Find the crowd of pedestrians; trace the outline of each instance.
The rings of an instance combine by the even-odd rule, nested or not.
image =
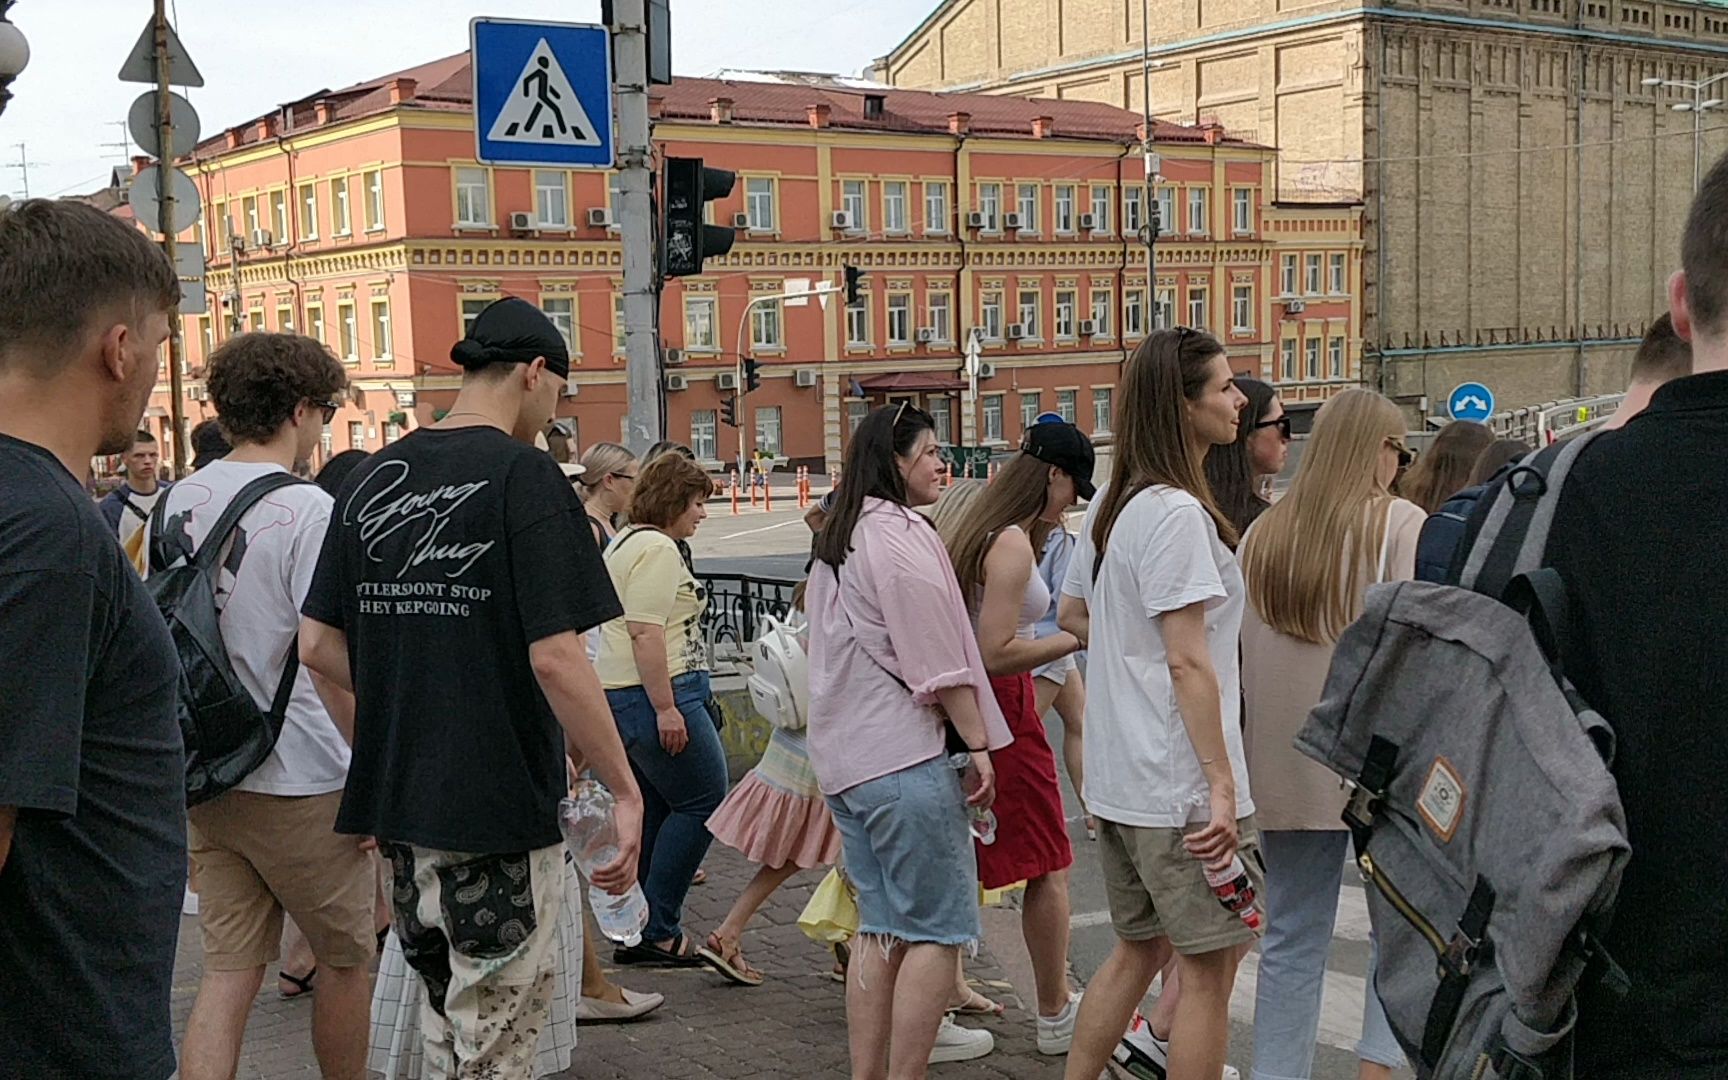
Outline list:
[[[170,485],[155,440],[139,429],[178,285],[161,252],[120,220],[78,203],[28,200],[0,213],[0,626],[12,659],[0,746],[0,1075],[231,1078],[261,980],[278,960],[284,995],[312,995],[312,1047],[325,1077],[543,1077],[573,1065],[578,1024],[639,1019],[664,1003],[607,979],[589,897],[643,893],[641,938],[611,942],[617,966],[706,967],[745,987],[767,978],[745,958],[745,932],[764,902],[799,870],[841,864],[859,909],[856,937],[838,953],[854,1080],[916,1080],[932,1064],[990,1053],[991,1032],[953,1020],[1002,1010],[966,987],[962,965],[981,940],[980,893],[1020,885],[1039,1053],[1066,1057],[1067,1080],[1094,1080],[1111,1061],[1144,1078],[1225,1079],[1231,996],[1241,958],[1258,946],[1253,1077],[1309,1077],[1349,832],[1338,778],[1292,748],[1323,691],[1337,641],[1383,583],[1454,580],[1483,514],[1533,448],[1470,423],[1448,424],[1418,456],[1398,405],[1370,389],[1344,389],[1321,407],[1284,491],[1292,423],[1272,386],[1234,374],[1217,339],[1183,327],[1153,332],[1121,367],[1109,475],[1097,482],[1093,444],[1071,424],[1041,417],[992,480],[944,485],[934,417],[907,402],[869,412],[848,441],[842,483],[806,517],[816,536],[792,631],[808,657],[808,727],[776,727],[764,756],[731,791],[703,621],[710,599],[690,554],[713,484],[686,448],[540,445],[571,369],[564,337],[533,305],[509,297],[486,308],[452,350],[462,387],[442,418],[374,454],[344,453],[301,480],[349,379],[324,346],[294,334],[238,334],[214,353],[206,376],[218,426],[198,432],[196,470]],[[1725,768],[1714,695],[1728,591],[1708,569],[1728,541],[1728,381],[1728,161],[1713,169],[1689,215],[1669,308],[1641,344],[1614,432],[1587,445],[1566,480],[1546,550],[1572,601],[1557,637],[1565,673],[1610,722],[1633,855],[1606,945],[1635,988],[1625,999],[1587,983],[1575,1032],[1580,1075],[1707,1077],[1728,1068],[1728,1024],[1714,1008],[1728,963],[1719,911],[1672,898],[1716,896],[1728,847],[1701,804]],[[271,733],[257,760],[189,802],[187,723],[208,691],[186,677],[190,632],[161,585],[186,568],[208,568],[216,652]],[[1070,844],[1058,748],[1106,888],[1115,948],[1081,994],[1068,971]],[[559,834],[559,803],[582,776],[613,794],[616,845],[584,881]],[[758,867],[718,927],[688,926],[683,903],[715,838]],[[188,874],[196,890],[204,970],[177,1057],[167,1023],[175,944]],[[1387,1078],[1407,1055],[1372,986],[1383,955],[1374,939],[1357,1056],[1362,1080]],[[82,485],[95,455],[123,455],[126,481],[97,504]]]

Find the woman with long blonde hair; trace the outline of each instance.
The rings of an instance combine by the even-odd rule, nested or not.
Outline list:
[[[584,470],[576,480],[578,493],[583,503],[598,545],[604,550],[620,528],[642,464],[630,450],[620,444],[601,442],[593,445],[582,455],[580,464]]]
[[[1259,1080],[1306,1080],[1312,1067],[1320,1015],[1321,993],[1349,837],[1340,818],[1346,800],[1335,775],[1294,751],[1293,739],[1320,696],[1337,638],[1362,610],[1366,590],[1376,583],[1412,579],[1424,510],[1391,492],[1392,483],[1411,456],[1404,443],[1405,419],[1392,401],[1368,389],[1348,389],[1321,407],[1290,490],[1251,526],[1239,549],[1250,603],[1241,629],[1249,772],[1262,832],[1268,929],[1262,944],[1257,990],[1253,1076]],[[1405,1061],[1372,989],[1365,996],[1363,1038],[1356,1048],[1362,1080],[1386,1077]]]

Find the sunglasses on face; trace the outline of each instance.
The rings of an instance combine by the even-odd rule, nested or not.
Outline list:
[[[1398,466],[1400,470],[1407,470],[1417,459],[1417,452],[1404,445],[1401,441],[1389,437],[1385,444],[1396,452],[1398,459]]]
[[[332,422],[340,407],[339,403],[329,400],[310,402],[322,411],[322,417],[323,423],[328,424]]]
[[[1251,430],[1257,431],[1264,428],[1276,427],[1282,440],[1287,442],[1292,439],[1292,429],[1291,418],[1286,414],[1275,419],[1258,422],[1252,425]]]

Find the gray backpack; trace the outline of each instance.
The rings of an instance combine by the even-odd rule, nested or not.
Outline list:
[[[1363,614],[1339,639],[1322,698],[1295,741],[1298,750],[1343,776],[1353,791],[1343,819],[1351,831],[1380,953],[1375,986],[1398,1038],[1422,1079],[1566,1080],[1572,1076],[1570,1035],[1577,1018],[1575,990],[1584,977],[1623,989],[1626,978],[1599,946],[1630,851],[1624,815],[1611,772],[1613,733],[1562,676],[1558,647],[1567,595],[1557,572],[1541,567],[1543,551],[1566,472],[1582,446],[1576,443],[1553,446],[1513,472],[1488,503],[1484,525],[1465,559],[1466,588],[1413,581],[1371,587]]]

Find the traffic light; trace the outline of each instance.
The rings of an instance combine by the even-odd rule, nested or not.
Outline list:
[[[858,267],[850,266],[843,266],[845,285],[846,304],[853,305],[860,303],[860,292],[864,271]]]
[[[752,392],[759,389],[761,383],[760,370],[760,361],[747,357],[743,360],[745,379],[745,392]]]
[[[665,164],[665,204],[662,246],[662,273],[669,278],[702,273],[704,259],[725,255],[733,246],[735,234],[732,228],[705,224],[703,220],[705,204],[731,194],[736,182],[736,175],[729,171],[705,167],[701,158],[667,158]]]
[[[735,394],[721,399],[721,418],[726,425],[734,428],[738,428],[737,417],[737,399]]]

